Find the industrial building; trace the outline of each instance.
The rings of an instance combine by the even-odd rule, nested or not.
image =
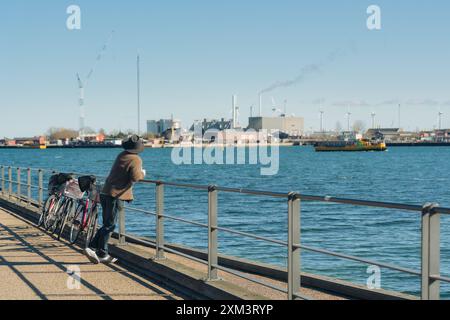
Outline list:
[[[386,141],[398,141],[400,140],[401,132],[402,132],[400,128],[376,128],[374,129],[370,129],[366,132],[366,136],[369,138],[373,138],[379,136],[377,135],[382,135]]]
[[[216,130],[221,131],[229,129],[232,129],[233,125],[233,121],[231,120],[226,120],[223,118],[219,120],[217,119],[205,119],[202,121],[197,121],[191,126],[190,131],[194,131],[197,127],[197,126],[202,128],[203,132],[205,132],[209,130]]]
[[[161,119],[159,120],[148,120],[147,123],[147,133],[153,135],[158,136],[162,136],[168,131],[179,131],[181,128],[181,122],[180,120],[168,119]]]
[[[279,131],[293,137],[298,136],[302,136],[304,131],[304,118],[300,117],[250,117],[249,122],[248,129],[252,129],[257,131],[266,130],[274,130]]]

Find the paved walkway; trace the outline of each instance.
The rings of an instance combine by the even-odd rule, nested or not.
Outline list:
[[[166,300],[181,299],[162,284],[156,283],[116,265],[108,266],[90,264],[81,251],[63,242],[59,242],[39,229],[0,208],[0,300],[22,299],[29,300],[100,300]]]

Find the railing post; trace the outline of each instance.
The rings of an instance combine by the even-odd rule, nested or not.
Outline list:
[[[440,281],[429,278],[435,276],[440,276],[440,214],[435,211],[437,204],[427,204],[423,206],[422,219],[422,267],[421,296],[422,300],[440,300]]]
[[[165,260],[164,245],[164,216],[163,218],[164,212],[164,187],[163,183],[159,182],[156,185],[156,253],[155,260]]]
[[[3,197],[5,193],[5,170],[4,166],[1,166],[0,169],[1,186],[1,193]]]
[[[119,209],[119,245],[122,246],[126,245],[126,231],[125,222],[126,218],[125,207],[122,207],[120,211]]]
[[[21,169],[19,168],[16,169],[17,183],[17,193],[18,199],[17,199],[20,204],[21,200]]]
[[[27,200],[28,206],[31,206],[31,197],[32,199],[31,186],[32,182],[31,175],[31,170],[29,167],[27,170]]]
[[[38,203],[39,207],[42,207],[43,203],[43,172],[40,168],[38,171]]]
[[[290,193],[288,200],[288,270],[288,299],[293,300],[297,299],[295,295],[300,293],[301,281],[301,274],[300,270],[301,266],[300,259],[300,242],[301,238],[300,229],[301,228],[300,221],[300,196],[296,193]]]
[[[12,176],[12,168],[10,167],[8,167],[8,174],[9,190],[9,198],[11,199],[13,191]]]
[[[208,276],[207,280],[210,281],[218,280],[218,271],[216,266],[218,265],[218,232],[217,228],[218,224],[217,222],[218,204],[218,192],[216,186],[209,186],[208,189]]]

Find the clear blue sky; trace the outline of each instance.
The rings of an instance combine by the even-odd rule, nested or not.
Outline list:
[[[257,104],[259,91],[277,82],[295,78],[306,65],[318,64],[321,72],[308,74],[301,83],[272,91],[264,96],[264,114],[271,115],[271,96],[280,104],[287,98],[289,113],[305,117],[307,129],[319,127],[319,101],[323,100],[326,128],[334,129],[338,120],[345,126],[346,105],[351,104],[352,119],[370,124],[370,112],[376,111],[378,125],[389,126],[397,124],[397,100],[402,102],[402,122],[405,129],[430,128],[436,127],[439,108],[445,113],[443,123],[450,128],[450,3],[446,0],[425,1],[421,0],[382,0],[304,1],[296,0],[238,1],[174,0],[154,1],[17,0],[1,2],[0,10],[1,67],[0,78],[1,97],[0,136],[24,136],[43,133],[51,126],[78,128],[78,92],[75,74],[79,72],[85,77],[94,64],[96,56],[113,29],[115,34],[103,59],[98,65],[86,91],[87,125],[97,129],[136,129],[136,55],[139,50],[142,61],[142,127],[145,119],[168,117],[173,113],[187,127],[195,118],[231,117],[231,94],[237,94],[241,108],[241,122],[246,124],[250,105]],[[69,32],[66,27],[66,8],[72,4],[80,5],[82,12],[82,30]],[[366,27],[366,9],[373,3],[382,8],[382,31],[369,31]],[[336,49],[340,52],[333,61],[328,58]]]

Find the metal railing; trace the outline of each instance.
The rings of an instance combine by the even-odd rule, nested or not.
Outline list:
[[[385,202],[370,201],[300,194],[295,192],[285,193],[221,187],[159,181],[155,180],[142,180],[141,184],[150,184],[155,186],[155,211],[145,210],[133,207],[126,207],[127,210],[149,214],[155,216],[155,241],[147,240],[126,234],[125,221],[125,210],[120,213],[119,222],[119,245],[125,245],[127,239],[146,245],[152,245],[156,248],[155,260],[165,259],[166,252],[175,254],[203,264],[207,265],[207,281],[214,281],[219,280],[218,270],[220,270],[287,294],[289,300],[310,298],[300,294],[301,284],[301,250],[318,253],[343,259],[380,267],[420,277],[421,281],[421,299],[426,300],[440,300],[440,288],[441,282],[450,283],[450,278],[441,276],[440,267],[440,218],[442,214],[450,215],[450,208],[443,208],[435,204],[428,203],[422,206]],[[303,245],[301,243],[301,201],[311,201],[391,209],[420,213],[422,234],[421,239],[421,269],[417,270],[406,268],[391,264]],[[287,213],[288,226],[287,235],[287,242],[218,226],[218,196],[219,192],[277,198],[286,200],[288,208]],[[218,254],[218,235],[219,231],[267,242],[287,248],[287,289],[250,276],[245,273],[219,265]],[[7,199],[22,202],[26,205],[43,206],[43,193],[46,189],[43,184],[44,171],[52,174],[57,171],[27,168],[25,169],[0,166],[0,194]],[[165,213],[165,186],[177,188],[197,190],[207,192],[208,198],[208,220],[207,224],[176,217]],[[165,244],[165,233],[164,226],[167,220],[179,222],[197,226],[208,230],[208,240],[207,261],[198,258],[175,249]],[[37,172],[37,185],[33,185],[32,172]],[[21,181],[21,174],[24,171],[28,172],[26,182]],[[33,199],[32,189],[36,189],[37,200]],[[26,196],[22,195],[22,186],[27,189]],[[15,180],[13,176],[13,170],[17,171]],[[16,193],[12,186],[16,185]],[[72,173],[76,175],[83,175],[79,173]]]

